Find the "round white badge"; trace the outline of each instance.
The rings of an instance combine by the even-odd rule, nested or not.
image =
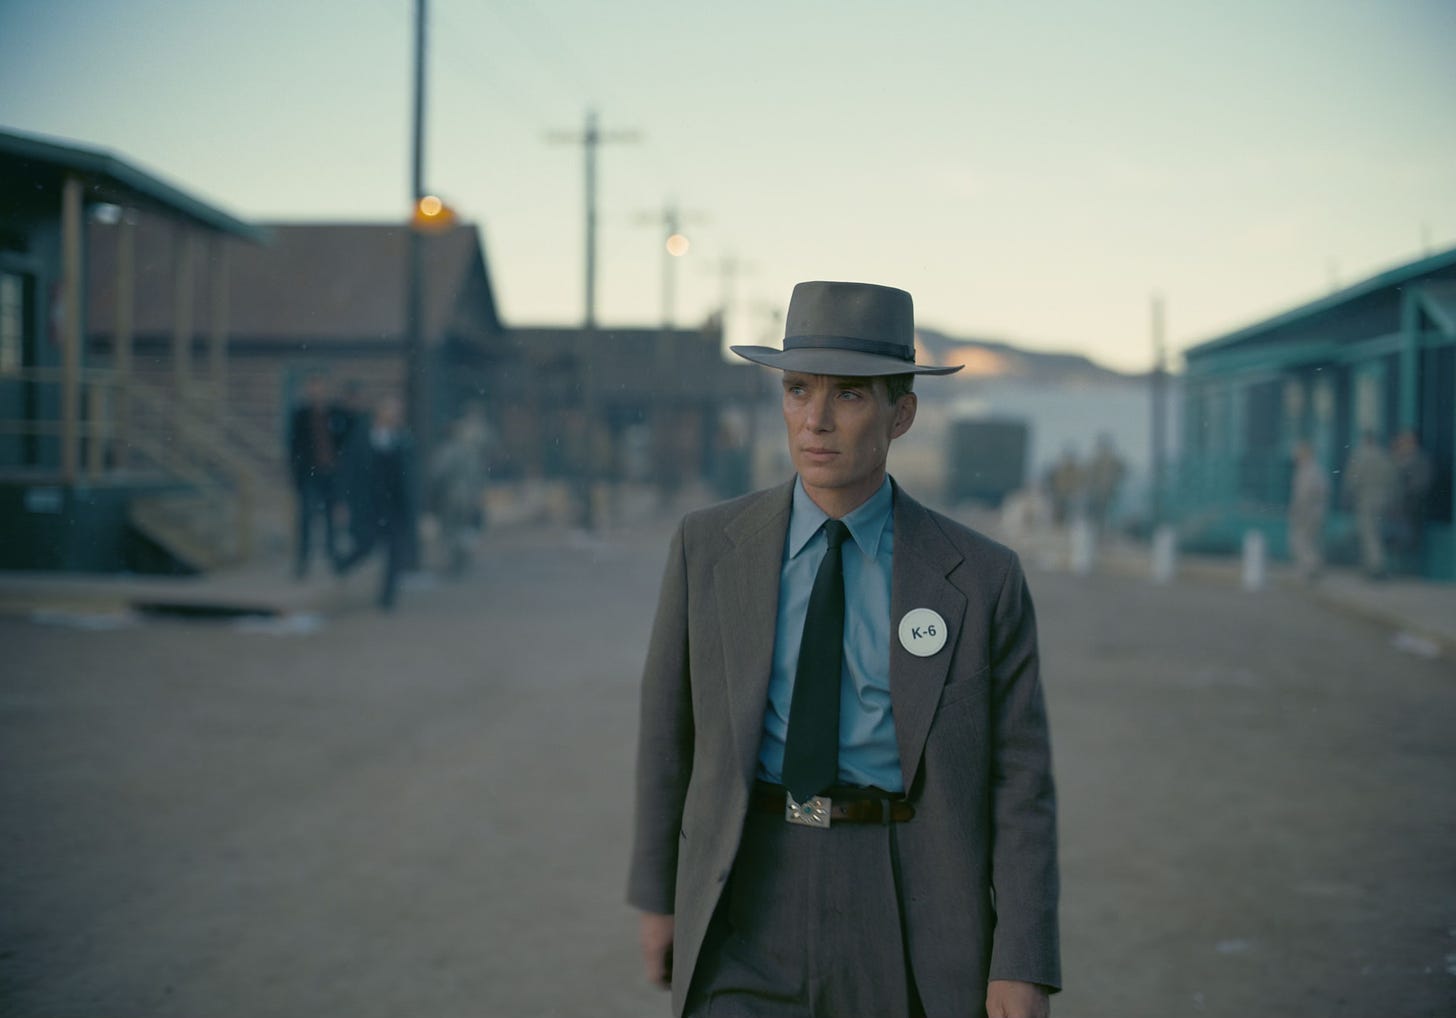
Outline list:
[[[917,608],[906,613],[899,624],[898,633],[900,641],[906,650],[917,656],[926,657],[934,655],[944,647],[947,637],[947,626],[942,616],[932,609],[924,608]]]

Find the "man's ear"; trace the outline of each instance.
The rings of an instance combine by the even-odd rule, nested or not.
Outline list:
[[[903,395],[897,400],[890,436],[892,440],[897,439],[905,434],[910,428],[915,418],[918,405],[918,398],[914,391]]]

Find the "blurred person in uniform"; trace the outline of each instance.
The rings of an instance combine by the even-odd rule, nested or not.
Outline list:
[[[1088,509],[1091,521],[1099,533],[1105,532],[1121,485],[1126,472],[1125,464],[1115,451],[1111,437],[1105,433],[1098,436],[1095,452],[1086,470],[1086,482]]]
[[[1384,535],[1385,516],[1397,491],[1398,477],[1394,462],[1381,445],[1374,431],[1368,429],[1363,432],[1361,441],[1349,458],[1344,477],[1344,499],[1354,509],[1359,537],[1362,568],[1369,579],[1384,579],[1387,575]]]
[[[1328,476],[1317,460],[1312,447],[1307,441],[1300,441],[1294,448],[1294,468],[1287,519],[1290,552],[1299,577],[1306,582],[1315,580],[1323,566],[1322,537],[1330,490]]]
[[[359,449],[361,460],[356,464],[360,518],[355,526],[356,546],[338,564],[339,573],[345,574],[354,568],[377,548],[381,548],[385,558],[378,604],[384,611],[394,608],[400,575],[413,558],[416,523],[413,489],[414,456],[412,439],[402,425],[403,409],[398,397],[388,396],[379,401],[366,431],[367,447]]]
[[[917,407],[913,376],[959,370],[915,364],[912,297],[902,290],[859,283],[799,283],[789,305],[783,349],[735,345],[738,356],[782,370],[782,406],[795,479],[685,516],[672,541],[643,675],[634,840],[628,896],[639,915],[639,941],[648,978],[671,989],[674,1014],[845,1016],[979,1015],[1044,1018],[1059,980],[1055,803],[1033,607],[1014,552],[920,505],[885,473],[889,445],[912,427]]]
[[[326,380],[321,374],[312,374],[305,381],[304,398],[291,412],[288,432],[287,453],[296,494],[297,514],[294,575],[299,580],[307,575],[311,557],[313,524],[315,517],[322,516],[326,557],[333,562],[338,554],[335,530],[335,515],[338,503],[337,470],[340,453],[349,420],[342,408],[330,402]]]
[[[1080,508],[1079,503],[1083,493],[1084,473],[1075,450],[1070,445],[1047,473],[1047,488],[1052,500],[1053,522],[1058,526],[1066,525]]]
[[[482,406],[471,402],[454,423],[449,436],[433,455],[430,470],[431,500],[438,514],[442,543],[446,552],[449,575],[457,577],[463,574],[470,560],[472,542],[484,524],[483,498],[488,478],[492,435]]]
[[[1433,468],[1430,458],[1421,447],[1417,436],[1414,431],[1408,429],[1401,432],[1392,443],[1392,456],[1397,477],[1393,511],[1394,549],[1403,571],[1420,573],[1428,497],[1433,479]]]

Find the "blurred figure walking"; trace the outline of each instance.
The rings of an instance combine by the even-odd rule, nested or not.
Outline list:
[[[485,524],[483,498],[489,475],[489,455],[494,440],[482,405],[472,402],[455,422],[449,437],[434,454],[430,467],[431,502],[438,515],[442,543],[446,554],[448,575],[460,577],[469,565],[474,540]]]
[[[1392,445],[1392,453],[1396,474],[1396,494],[1392,514],[1393,550],[1402,571],[1420,574],[1428,494],[1432,485],[1433,468],[1430,458],[1421,447],[1415,432],[1408,429],[1399,434]]]
[[[341,550],[334,558],[336,572],[341,559],[366,540],[361,531],[369,528],[368,463],[370,456],[369,434],[372,412],[361,385],[356,379],[344,383],[340,405],[345,415],[347,424],[341,444],[336,479],[336,488],[348,537],[347,552]]]
[[[1328,502],[1330,487],[1326,472],[1318,462],[1309,443],[1301,440],[1296,446],[1294,452],[1295,463],[1288,510],[1288,536],[1290,552],[1298,576],[1307,583],[1317,578],[1323,566],[1322,537]]]
[[[1091,521],[1099,534],[1106,532],[1127,467],[1116,452],[1110,435],[1104,433],[1098,436],[1095,452],[1087,468],[1086,479],[1088,509]]]
[[[1366,429],[1361,442],[1351,455],[1345,471],[1344,500],[1354,508],[1361,551],[1361,565],[1368,578],[1383,579],[1388,575],[1387,570],[1383,530],[1385,518],[1395,493],[1398,479],[1394,462],[1382,447],[1374,431]]]
[[[1054,524],[1064,526],[1083,509],[1081,503],[1084,493],[1084,471],[1074,448],[1068,446],[1057,463],[1048,471],[1046,485],[1052,500]]]
[[[304,399],[291,413],[287,449],[297,501],[297,517],[294,572],[296,580],[307,576],[311,554],[314,517],[323,516],[325,555],[333,562],[338,556],[333,515],[338,504],[337,469],[342,443],[348,428],[348,417],[341,408],[329,402],[326,380],[322,375],[314,374],[305,381]]]
[[[377,604],[384,610],[392,609],[396,601],[399,578],[414,552],[416,517],[413,492],[414,454],[412,440],[402,425],[402,405],[398,397],[388,396],[378,402],[366,432],[368,444],[356,465],[356,505],[361,517],[352,524],[356,543],[350,554],[338,563],[340,574],[349,572],[381,545],[386,560]]]

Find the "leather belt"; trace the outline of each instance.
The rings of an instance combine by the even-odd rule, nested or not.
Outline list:
[[[803,804],[794,802],[783,787],[759,783],[750,795],[750,808],[756,812],[781,815],[789,822],[818,827],[827,827],[835,823],[868,823],[885,824],[908,821],[915,816],[915,808],[905,799],[881,795],[867,794],[862,790],[832,789],[830,796],[816,796]],[[832,792],[840,792],[837,798]]]

